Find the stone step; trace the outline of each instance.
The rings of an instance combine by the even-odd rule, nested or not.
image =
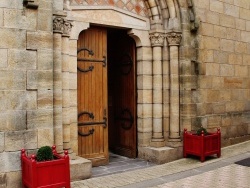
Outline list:
[[[174,147],[176,148],[168,147],[161,147],[157,148],[153,147],[139,147],[138,150],[138,157],[149,161],[152,162],[159,164],[167,163],[181,158],[183,157],[183,147],[181,146],[179,147]]]
[[[71,181],[74,181],[86,179],[91,177],[92,173],[92,162],[90,160],[77,156],[76,155],[75,159],[71,159],[70,162],[70,171]]]

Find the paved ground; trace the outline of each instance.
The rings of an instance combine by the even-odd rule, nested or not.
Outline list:
[[[91,178],[86,180],[78,181],[70,183],[72,188],[113,188],[117,187],[128,188],[183,188],[213,187],[234,188],[250,188],[250,167],[235,164],[235,162],[250,157],[250,141],[223,148],[222,151],[222,156],[219,158],[213,157],[208,159],[203,163],[194,158],[185,158],[173,162],[160,165],[154,165],[150,167],[140,169],[121,173],[117,173],[109,175]]]

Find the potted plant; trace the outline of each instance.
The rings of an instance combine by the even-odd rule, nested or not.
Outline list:
[[[200,127],[197,131],[187,131],[187,129],[184,129],[183,142],[183,155],[185,158],[189,154],[197,156],[201,157],[200,158],[201,162],[204,162],[206,156],[217,154],[217,158],[221,156],[221,135],[220,130],[221,129],[217,128],[217,132],[208,132],[204,127]]]
[[[56,146],[52,146],[52,148],[48,146],[43,146],[38,150],[36,155],[27,156],[24,149],[21,150],[21,159],[22,177],[22,181],[23,187],[34,188],[47,188],[51,187],[56,188],[63,187],[70,188],[70,179],[69,160],[68,151],[64,150],[64,156],[59,155],[56,150]]]

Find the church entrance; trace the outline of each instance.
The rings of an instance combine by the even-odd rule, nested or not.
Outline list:
[[[78,43],[77,67],[78,101],[78,152],[80,156],[91,160],[94,166],[107,164],[109,159],[109,152],[133,158],[137,157],[136,99],[136,48],[134,40],[128,36],[126,30],[90,26],[92,27],[80,33]]]

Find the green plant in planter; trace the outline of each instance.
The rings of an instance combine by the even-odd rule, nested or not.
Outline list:
[[[38,161],[47,161],[55,159],[53,157],[53,155],[52,148],[48,146],[44,146],[40,148],[39,149],[37,152],[36,159]]]
[[[208,135],[208,133],[206,129],[207,128],[205,128],[201,126],[196,132],[197,135],[201,135],[202,133],[203,130],[204,135]]]

